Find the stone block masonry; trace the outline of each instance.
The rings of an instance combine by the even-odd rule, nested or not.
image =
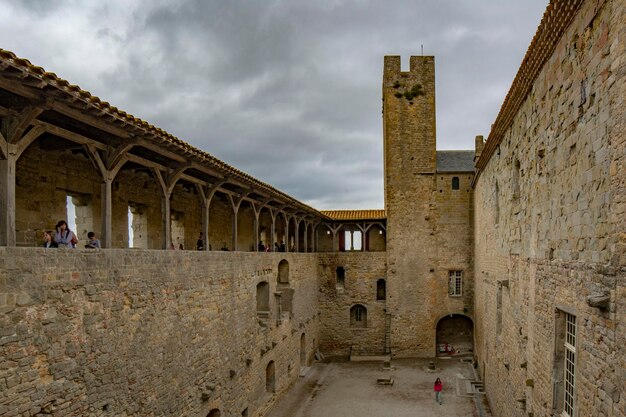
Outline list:
[[[626,86],[626,12],[623,1],[585,1],[560,39],[555,40],[554,50],[536,78],[493,154],[478,177],[475,189],[475,293],[477,358],[485,380],[485,388],[495,416],[559,416],[564,409],[564,384],[574,382],[573,396],[570,400],[576,416],[626,417],[626,337],[626,234],[626,180],[624,159],[626,154],[625,108]],[[575,324],[575,340],[564,338],[565,315]],[[575,353],[569,378],[564,369],[564,349]],[[608,297],[605,305],[590,303],[589,297]]]
[[[215,252],[129,250],[50,250],[31,248],[0,248],[0,416],[106,416],[205,416],[213,409],[220,409],[223,415],[240,415],[247,407],[249,415],[261,415],[298,377],[300,366],[310,362],[319,342],[317,260],[314,254],[262,254]],[[291,313],[280,308],[277,287],[278,263],[284,259],[289,263],[288,283],[281,283],[292,291]],[[261,281],[269,284],[269,313],[257,315],[256,288]],[[275,386],[267,392],[266,369],[271,360],[275,365]]]

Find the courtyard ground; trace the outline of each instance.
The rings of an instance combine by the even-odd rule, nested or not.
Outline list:
[[[286,393],[276,407],[269,413],[268,417],[482,417],[472,395],[466,395],[466,379],[473,377],[470,365],[456,359],[402,359],[392,361],[392,370],[383,370],[383,362],[339,362],[314,364],[307,374]],[[441,378],[444,385],[442,406],[434,401],[433,384],[437,377]],[[393,385],[377,385],[377,378],[393,378]],[[427,371],[429,360],[435,360],[437,371]],[[491,416],[482,400],[480,405],[483,417]]]

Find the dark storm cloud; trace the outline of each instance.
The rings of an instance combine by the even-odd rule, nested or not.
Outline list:
[[[346,1],[334,0],[306,1],[187,1],[165,0],[128,2],[116,0],[106,2],[56,1],[55,8],[43,7],[44,3],[35,0],[0,5],[0,46],[51,70],[117,106],[160,127],[239,168],[320,209],[383,207],[381,97],[383,55],[402,55],[405,63],[424,46],[424,53],[436,55],[438,143],[439,149],[472,149],[475,134],[487,134],[534,32],[547,2],[538,0],[524,2],[468,1]]]

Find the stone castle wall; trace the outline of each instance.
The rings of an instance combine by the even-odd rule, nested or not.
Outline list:
[[[367,253],[363,252],[347,253],[318,254],[318,272],[320,288],[320,322],[321,332],[320,349],[325,355],[347,357],[352,351],[356,354],[384,354],[385,342],[386,299],[377,300],[377,282],[381,279],[386,280],[386,254],[382,252]],[[367,309],[367,327],[356,327],[350,325],[350,309],[358,303]],[[345,279],[343,284],[337,281],[337,266],[345,269]]]
[[[310,362],[319,342],[319,293],[316,275],[317,261],[315,254],[264,254],[180,251],[52,249],[20,248],[0,248],[0,385],[0,416],[28,416],[42,413],[57,416],[137,415],[206,416],[211,409],[220,409],[223,415],[240,415],[247,408],[250,415],[261,415],[298,377],[300,366]],[[257,316],[256,285],[263,281],[270,283],[268,318]],[[284,259],[289,263],[288,283],[277,289],[278,263]],[[266,367],[271,360],[275,362],[275,393],[266,392]],[[286,293],[292,291],[292,302],[279,309],[275,292]],[[302,341],[306,349],[301,353]]]
[[[478,362],[485,381],[486,391],[495,416],[550,416],[561,411],[562,399],[555,398],[564,377],[555,353],[564,342],[557,332],[564,313],[576,315],[576,416],[625,416],[626,344],[625,226],[626,222],[625,164],[626,144],[624,108],[626,66],[625,61],[626,12],[621,1],[589,2],[584,4],[536,79],[529,94],[476,183],[475,194],[475,337]],[[606,309],[589,306],[587,297],[595,294],[608,294],[610,302]]]

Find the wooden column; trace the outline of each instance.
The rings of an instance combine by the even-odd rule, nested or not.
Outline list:
[[[289,232],[289,226],[290,220],[287,215],[287,214],[283,212],[284,217],[285,221],[285,229],[284,234],[285,234],[284,238],[285,246],[285,252],[289,252],[290,251]]]
[[[303,251],[306,252],[308,252],[308,242],[307,240],[309,224],[308,222],[305,222],[304,235],[303,243],[304,245]]]
[[[299,234],[300,220],[296,217],[294,216],[295,223],[294,240],[295,248],[295,252],[299,252]]]
[[[35,107],[27,107],[16,117],[5,117],[0,120],[0,246],[16,246],[16,198],[15,194],[16,188],[16,164],[23,151],[38,137],[43,133],[43,129],[34,126],[24,135],[30,124],[43,110]]]
[[[233,196],[229,194],[228,197],[231,204],[231,207],[233,211],[232,222],[232,243],[233,251],[238,251],[238,243],[237,239],[238,231],[238,212],[240,207],[243,200],[250,192],[246,192],[236,197],[238,199],[233,198]]]
[[[91,145],[84,145],[84,148],[92,162],[101,175],[102,180],[101,189],[102,223],[100,237],[102,248],[112,248],[112,184],[119,171],[127,160],[126,153],[135,144],[127,143],[120,146],[109,153],[108,157],[103,157],[95,147]]]
[[[0,246],[16,246],[15,214],[16,210],[15,189],[15,178],[16,162],[17,158],[15,154],[9,153],[5,158],[0,160]]]
[[[271,249],[270,249],[273,253],[275,250],[277,241],[276,236],[276,217],[273,210],[270,209],[270,214],[272,219],[271,234]]]
[[[189,168],[191,164],[182,164],[176,168],[168,170],[167,177],[163,177],[163,175],[159,169],[155,168],[152,169],[158,184],[159,184],[162,192],[161,200],[162,230],[162,249],[168,249],[171,244],[171,195],[177,182],[182,176],[185,170]]]
[[[210,211],[210,206],[212,199],[216,192],[218,188],[224,184],[224,180],[210,185],[206,187],[200,184],[196,184],[196,188],[201,201],[202,213],[202,222],[203,244],[203,250],[208,251],[210,244],[209,233]]]

